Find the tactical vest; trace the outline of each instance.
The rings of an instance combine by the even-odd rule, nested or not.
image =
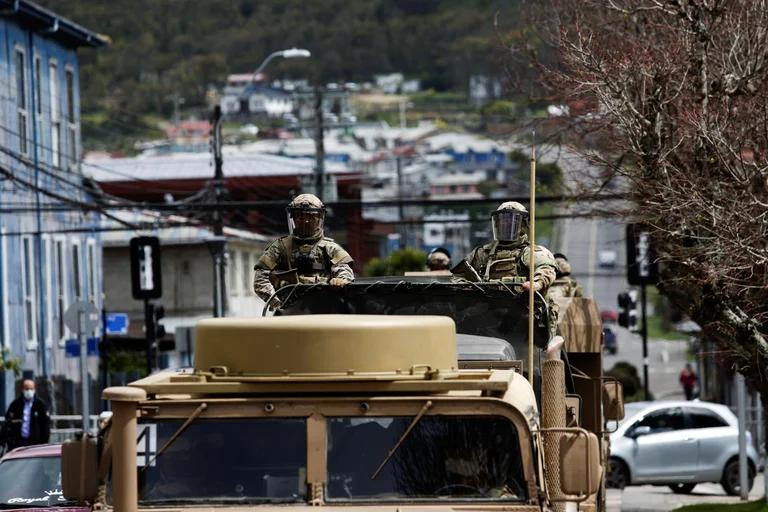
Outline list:
[[[484,280],[496,280],[504,278],[515,280],[520,279],[520,282],[527,280],[527,268],[522,261],[522,256],[525,246],[518,246],[513,248],[499,247],[497,243],[493,243],[486,253],[486,261],[483,274]]]
[[[324,239],[314,243],[300,244],[294,244],[292,239],[285,247],[289,252],[289,268],[295,268],[299,276],[299,280],[306,283],[317,282],[330,277],[332,264],[331,260],[325,249]]]

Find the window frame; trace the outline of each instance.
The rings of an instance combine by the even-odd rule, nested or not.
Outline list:
[[[22,306],[24,317],[24,339],[27,350],[34,350],[38,347],[37,335],[38,337],[37,312],[37,294],[35,274],[34,270],[35,266],[35,247],[34,238],[29,235],[23,235],[20,240],[21,258],[22,270],[21,274],[22,294]]]
[[[66,238],[60,235],[54,237],[53,252],[54,271],[56,283],[56,304],[55,309],[58,314],[57,319],[58,343],[60,347],[64,347],[67,339],[68,329],[64,322],[64,316],[69,304],[69,295],[67,273],[67,249]]]
[[[61,167],[62,147],[61,118],[61,107],[59,99],[60,89],[58,81],[59,67],[57,59],[52,58],[48,60],[49,82],[50,111],[51,131],[51,142],[50,146],[51,158],[51,165],[57,168]]]
[[[53,289],[53,275],[51,261],[53,243],[49,234],[43,234],[40,241],[43,245],[42,256],[45,261],[41,262],[43,270],[43,282],[40,287],[40,291],[44,297],[44,304],[45,308],[44,317],[46,320],[46,326],[44,339],[47,349],[53,346],[53,297],[51,292]]]
[[[19,147],[19,154],[25,156],[29,156],[30,152],[29,141],[29,108],[27,95],[29,87],[28,80],[27,64],[26,59],[27,55],[26,48],[18,44],[14,46],[14,65],[16,74],[14,82],[14,89],[16,104],[16,118],[17,120],[16,131]]]
[[[82,301],[83,299],[83,272],[81,242],[78,238],[73,238],[71,241],[71,250],[72,262],[71,266],[72,272],[72,294],[73,302]]]
[[[88,237],[86,241],[86,272],[88,300],[98,308],[100,301],[100,294],[98,278],[98,261],[99,259],[97,251],[96,240],[92,237]]]
[[[78,141],[78,126],[75,105],[75,76],[74,67],[70,64],[65,64],[64,82],[66,103],[66,130],[67,140],[65,145],[67,148],[67,168],[72,169],[77,166],[79,152]]]
[[[0,252],[3,252],[0,256],[1,271],[2,297],[2,306],[3,327],[3,346],[9,348],[10,331],[9,312],[9,295],[8,272],[8,257],[7,230],[3,226],[0,230]]]

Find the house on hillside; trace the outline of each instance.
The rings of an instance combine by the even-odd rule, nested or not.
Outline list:
[[[69,305],[78,300],[90,301],[100,308],[102,303],[101,239],[97,229],[100,220],[80,174],[80,81],[77,50],[83,47],[97,48],[107,43],[107,39],[27,0],[0,0],[0,78],[4,84],[0,112],[0,173],[2,177],[0,200],[4,204],[25,205],[17,212],[4,212],[0,219],[0,341],[11,357],[20,360],[25,376],[38,380],[40,394],[50,401],[54,412],[71,413],[77,409],[75,386],[79,379],[78,362],[65,356],[65,341],[74,335],[64,326],[63,315]],[[4,410],[16,392],[13,372],[4,372],[0,384],[0,407]],[[90,371],[95,375],[98,363],[92,361]]]

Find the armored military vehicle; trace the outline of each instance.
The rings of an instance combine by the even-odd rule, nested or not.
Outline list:
[[[209,319],[197,325],[194,369],[158,373],[123,387],[107,388],[103,397],[111,402],[113,417],[97,438],[85,436],[64,445],[62,465],[64,496],[92,506],[124,512],[143,510],[243,509],[286,510],[314,505],[327,509],[364,510],[496,510],[530,512],[563,509],[565,502],[593,511],[603,471],[600,461],[598,435],[578,426],[566,426],[566,379],[563,360],[553,359],[540,361],[541,410],[531,384],[514,366],[461,368],[457,355],[456,323],[447,316],[317,314],[249,319]]]
[[[459,364],[462,368],[515,368],[527,378],[528,358],[528,296],[519,285],[508,281],[473,282],[452,276],[426,275],[359,279],[342,289],[332,289],[322,284],[290,286],[279,291],[281,306],[274,314],[283,315],[329,313],[395,315],[443,315],[452,318],[456,323]],[[554,309],[541,294],[536,294],[534,303],[533,370],[532,384],[540,411],[550,396],[542,392],[541,369],[545,357],[555,324],[557,332],[564,340],[563,350],[556,347],[549,357],[562,361],[565,374],[566,402],[561,404],[565,417],[548,426],[580,426],[595,434],[600,441],[600,465],[605,467],[608,460],[609,434],[621,410],[605,410],[604,403],[615,404],[620,390],[615,380],[604,376],[602,365],[602,327],[598,307],[592,298],[558,298]],[[604,508],[604,481],[600,480],[601,492],[589,499],[582,509],[593,507],[599,510]]]

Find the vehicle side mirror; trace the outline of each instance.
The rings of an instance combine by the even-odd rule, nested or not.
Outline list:
[[[625,415],[624,406],[624,396],[622,383],[619,380],[613,379],[604,380],[602,386],[602,397],[604,416],[605,420],[610,421],[618,421],[623,419]]]
[[[630,433],[629,437],[635,439],[642,436],[647,435],[651,433],[651,427],[646,425],[638,426],[633,429]]]
[[[82,435],[81,437],[67,441],[62,446],[61,472],[62,484],[62,491],[65,498],[69,500],[74,500],[81,504],[94,501],[97,495],[100,482],[99,473],[99,465],[97,441],[95,437],[88,435]]]
[[[602,474],[602,468],[600,461],[598,437],[593,433],[579,428],[578,432],[569,432],[562,435],[560,439],[560,483],[562,492],[567,495],[576,496],[589,496],[598,492]]]

